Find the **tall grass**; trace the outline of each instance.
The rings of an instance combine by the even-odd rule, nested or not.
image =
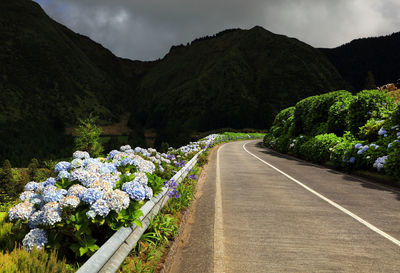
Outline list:
[[[47,253],[46,251],[34,249],[30,252],[20,247],[16,247],[10,252],[6,251],[4,252],[0,252],[0,272],[5,273],[17,273],[21,272],[28,273],[41,273],[70,272],[76,271],[70,265],[66,264],[65,260],[59,261],[57,258],[57,253],[54,251]]]

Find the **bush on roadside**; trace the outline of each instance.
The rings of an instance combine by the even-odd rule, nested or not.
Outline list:
[[[387,119],[392,111],[395,110],[396,106],[394,99],[388,96],[387,93],[376,90],[364,90],[357,94],[355,98],[350,102],[347,118],[348,129],[353,135],[361,137],[360,132],[360,127],[364,126],[367,122],[369,120],[373,118],[379,120]]]
[[[334,134],[321,134],[323,135],[318,135],[308,140],[300,146],[300,150],[299,151],[302,157],[307,160],[317,163],[323,163],[327,162],[330,158],[331,149],[336,145],[342,141],[342,137],[338,137]]]
[[[294,112],[294,121],[295,131],[296,135],[303,134],[310,135],[315,135],[320,134],[327,133],[328,127],[329,112],[332,105],[343,97],[347,97],[352,95],[347,91],[335,91],[320,95],[308,97],[309,98],[304,99],[297,103]]]
[[[360,142],[359,141],[355,139],[353,135],[351,133],[347,132],[348,133],[345,133],[341,142],[334,146],[331,150],[330,159],[332,162],[336,167],[340,167],[346,170],[350,170],[354,168],[356,162],[357,150],[355,149],[355,145]]]

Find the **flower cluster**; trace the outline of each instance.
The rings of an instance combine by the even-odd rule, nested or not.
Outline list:
[[[385,156],[377,158],[374,164],[373,163],[373,167],[377,169],[379,171],[384,168],[386,161],[388,157],[389,156]]]
[[[170,164],[175,163],[179,167],[185,166],[185,161],[176,162],[179,155],[160,153],[151,148],[145,149],[138,147],[132,149],[128,144],[117,150],[112,150],[106,158],[91,158],[86,151],[75,151],[71,162],[63,161],[56,164],[54,170],[57,175],[42,182],[31,181],[25,185],[25,190],[20,196],[21,202],[9,210],[9,217],[11,221],[21,220],[28,224],[31,229],[23,240],[23,245],[30,250],[34,247],[43,248],[48,241],[46,231],[56,226],[63,225],[73,211],[85,212],[88,220],[98,217],[105,218],[113,211],[117,213],[129,208],[131,202],[139,202],[153,197],[153,189],[148,186],[149,180],[148,176],[154,173],[157,167],[161,172],[165,171],[161,164]],[[186,148],[180,148],[185,151],[200,149],[201,145],[211,145],[217,135],[211,135],[200,142],[191,144]],[[171,188],[167,195],[179,198],[176,181],[170,180],[165,183],[165,187]],[[130,181],[124,182],[124,177],[129,177]],[[193,174],[189,179],[198,179]]]

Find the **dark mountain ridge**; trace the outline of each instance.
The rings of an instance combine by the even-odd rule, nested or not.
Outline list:
[[[333,49],[320,49],[336,67],[346,81],[350,83],[357,91],[365,88],[366,80],[368,72],[371,72],[374,77],[376,85],[380,86],[384,84],[394,82],[400,78],[400,32],[384,36],[357,39]]]
[[[159,142],[163,139],[183,139],[188,132],[209,130],[222,127],[241,128],[245,127],[264,128],[271,120],[272,114],[306,96],[347,87],[345,82],[326,57],[320,52],[312,47],[293,38],[275,34],[258,26],[248,30],[235,29],[223,32],[210,37],[200,38],[185,46],[172,47],[169,53],[142,78],[138,90],[143,96],[138,106],[140,121],[144,127],[155,127],[159,133]]]

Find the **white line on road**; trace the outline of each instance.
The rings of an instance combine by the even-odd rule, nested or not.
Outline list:
[[[242,147],[248,153],[276,171],[280,173],[299,185],[328,203],[346,214],[350,216],[364,225],[375,232],[389,240],[398,246],[400,246],[400,241],[381,230],[348,210],[336,203],[317,192],[299,181],[267,162],[252,153],[247,150],[245,146],[245,145],[250,142],[246,142]],[[218,165],[218,160],[217,163]]]
[[[224,267],[224,243],[223,224],[222,203],[221,182],[220,178],[219,153],[223,146],[221,146],[217,151],[216,174],[216,188],[215,207],[214,230],[214,273],[220,273],[225,272]]]

